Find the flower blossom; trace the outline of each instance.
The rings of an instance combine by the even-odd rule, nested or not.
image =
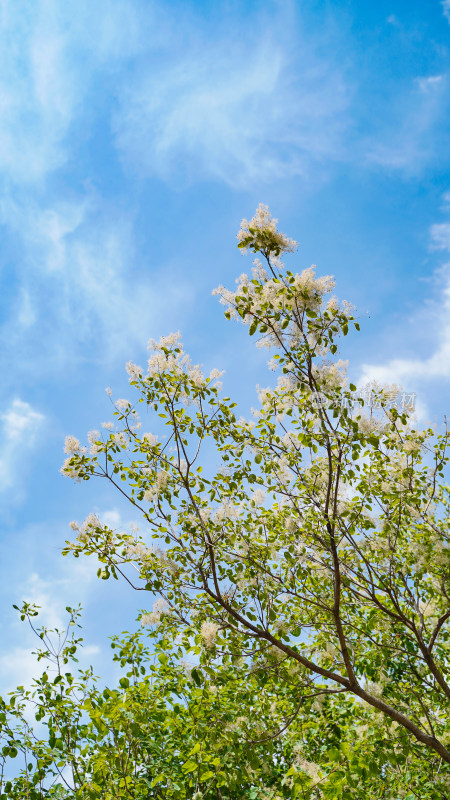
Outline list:
[[[93,430],[88,432],[88,439],[90,446],[90,451],[91,455],[95,455],[103,450],[102,446],[96,443],[101,439],[100,434],[98,430]]]
[[[385,424],[382,419],[374,417],[368,417],[360,413],[357,418],[358,428],[360,432],[364,435],[369,435],[373,434],[382,433],[385,427]]]
[[[215,623],[206,621],[202,623],[200,630],[200,635],[204,643],[207,648],[212,648],[218,632],[220,626]]]
[[[122,448],[126,448],[128,445],[128,441],[126,436],[124,432],[118,432],[114,433],[111,435],[113,440],[115,444]]]
[[[126,370],[128,374],[132,380],[137,380],[141,376],[143,372],[142,368],[138,365],[133,363],[132,361],[128,361],[126,365]]]
[[[303,755],[301,751],[301,745],[296,745],[294,748],[295,758],[295,762],[298,768],[309,776],[314,783],[318,782],[321,778],[321,774],[318,765],[313,762],[308,761]]]
[[[67,454],[75,454],[79,453],[81,449],[81,445],[79,440],[75,436],[69,435],[65,437],[64,452]]]
[[[266,232],[270,234],[272,240],[280,252],[294,252],[298,245],[296,241],[287,237],[282,233],[277,230],[277,222],[279,221],[271,216],[268,206],[261,203],[259,204],[255,214],[250,221],[243,219],[239,230],[237,236],[238,241],[241,242],[254,234],[249,230],[251,229],[262,232]],[[245,252],[248,248],[248,246],[242,248]]]
[[[266,495],[264,491],[260,489],[257,489],[250,497],[251,502],[256,506],[262,506],[266,498]]]
[[[143,434],[143,441],[147,444],[153,447],[157,445],[158,443],[158,436],[148,432]]]
[[[162,598],[160,598],[154,602],[152,613],[144,614],[141,617],[141,624],[143,627],[148,625],[149,626],[156,625],[160,623],[162,617],[170,612],[170,608],[166,601]]]
[[[116,407],[120,410],[127,410],[131,405],[130,401],[127,401],[129,400],[123,398],[119,398],[115,403]]]
[[[77,482],[81,481],[81,472],[82,468],[79,464],[78,466],[72,463],[73,457],[68,456],[65,460],[60,470],[63,475],[77,481]]]
[[[101,527],[100,521],[94,513],[90,513],[81,525],[77,526],[78,530],[78,534],[77,538],[80,542],[84,542],[88,541],[92,533],[94,532],[96,528]]]
[[[312,373],[315,380],[319,386],[329,390],[333,390],[339,388],[345,383],[346,375],[346,369],[348,362],[339,359],[337,363],[327,364],[312,367]]]
[[[182,344],[179,343],[180,337],[180,333],[178,332],[161,338],[158,343],[151,338],[147,349],[154,351],[148,361],[148,373],[150,376],[155,375],[160,375],[166,372],[172,372],[180,376],[184,376],[191,381],[198,387],[202,386],[206,380],[199,364],[193,365],[189,357],[183,350]],[[185,394],[185,400],[190,401],[189,397]],[[215,373],[220,374],[216,371],[212,372]]]
[[[175,346],[181,339],[181,335],[180,331],[176,332],[172,332],[166,336],[162,336],[158,342],[156,340],[152,339],[149,340],[148,349],[153,350],[161,350],[164,348],[170,349],[170,348]]]
[[[166,471],[162,470],[157,472],[153,486],[146,490],[144,494],[144,499],[146,502],[150,502],[154,500],[167,486],[169,479],[169,475]]]

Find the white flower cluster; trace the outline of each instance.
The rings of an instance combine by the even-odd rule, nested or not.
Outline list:
[[[121,411],[127,411],[131,406],[131,402],[124,398],[119,398],[115,403],[116,408]]]
[[[212,648],[213,646],[220,626],[215,623],[206,621],[202,623],[200,630],[200,635],[204,644],[208,648]]]
[[[96,528],[101,528],[102,526],[100,521],[94,513],[90,513],[81,525],[79,525],[74,520],[70,524],[71,529],[78,532],[77,540],[83,543],[89,540],[90,536],[94,532]]]
[[[302,752],[301,745],[297,745],[293,747],[295,755],[295,762],[297,767],[308,775],[314,783],[320,781],[321,777],[321,773],[320,769],[316,763],[311,762],[305,758]]]
[[[180,342],[181,338],[181,331],[176,331],[178,332],[173,332],[165,336],[160,337],[159,341],[152,339],[149,340],[148,348],[155,351],[165,349],[169,349],[176,346]]]
[[[420,436],[417,439],[411,438],[406,439],[402,444],[402,449],[405,453],[413,455],[417,455],[420,451],[423,445],[423,440]]]
[[[256,490],[256,491],[251,494],[250,499],[251,503],[255,506],[262,506],[264,503],[266,499],[266,494],[263,490],[259,489]]]
[[[81,481],[81,467],[71,463],[73,456],[79,454],[75,451],[73,454],[68,456],[64,461],[60,471],[63,475],[77,481]],[[80,447],[78,452],[86,452],[86,449]],[[76,437],[66,437],[72,440]],[[77,442],[79,440],[74,440]]]
[[[169,475],[166,471],[162,470],[157,472],[153,486],[146,490],[144,494],[144,498],[145,502],[151,502],[161,494],[167,486],[169,479]]]
[[[303,270],[301,274],[296,274],[292,285],[296,293],[296,306],[303,310],[307,308],[317,311],[321,305],[323,296],[333,290],[335,283],[333,276],[329,275],[316,278],[315,273],[315,265]],[[327,310],[331,311],[330,305],[327,305]]]
[[[440,613],[439,609],[434,600],[430,600],[426,602],[420,602],[419,606],[419,610],[422,615],[426,618],[435,618],[439,617]]]
[[[378,434],[383,432],[386,428],[386,423],[380,418],[372,416],[369,417],[363,414],[359,414],[356,418],[357,423],[359,431],[364,435]]]
[[[234,520],[238,519],[243,506],[234,504],[230,499],[225,499],[215,510],[213,517],[214,522],[220,524],[226,520]]]
[[[148,554],[153,553],[153,550],[148,549],[141,543],[136,543],[136,544],[128,546],[127,551],[127,555],[130,556],[144,557]]]
[[[166,601],[162,598],[160,598],[154,602],[152,613],[144,614],[141,617],[141,626],[147,626],[158,625],[160,622],[162,617],[170,613],[170,608]]]
[[[237,287],[234,293],[221,285],[213,290],[213,295],[219,295],[221,303],[226,306],[228,315],[238,321],[242,319],[237,309],[243,305],[252,310],[243,317],[243,323],[250,326],[255,318],[263,319],[270,318],[270,328],[257,342],[258,347],[278,347],[281,339],[287,335],[297,337],[305,334],[292,324],[286,329],[282,327],[282,319],[276,320],[273,311],[295,311],[295,315],[308,309],[317,313],[322,305],[324,295],[333,289],[334,283],[332,276],[315,277],[315,267],[306,268],[301,274],[296,274],[287,285],[284,280],[275,280],[263,270],[257,259],[256,264],[252,269],[252,279],[245,272],[236,281]],[[311,330],[309,336],[311,347],[320,337],[319,331]],[[325,354],[323,346],[319,354]],[[274,362],[269,365],[274,368]]]
[[[146,566],[145,562],[151,558],[156,559],[156,563],[153,563],[153,568],[167,569],[174,574],[179,571],[179,567],[175,561],[170,558],[165,550],[158,546],[152,545],[146,546],[141,542],[127,546],[126,554],[129,558],[141,563],[144,570]]]
[[[243,417],[238,418],[238,426],[240,427],[244,430],[249,433],[251,433],[254,428],[256,424],[254,420],[247,420]]]
[[[261,203],[258,207],[254,216],[250,221],[243,219],[237,237],[240,242],[252,235],[249,229],[255,229],[258,231],[270,233],[273,241],[281,252],[293,252],[297,249],[298,243],[294,240],[287,237],[277,230],[277,219],[272,218],[268,206]],[[247,246],[243,250],[247,250]]]
[[[152,447],[156,446],[158,443],[158,436],[151,433],[144,433],[142,438],[145,443]]]
[[[182,345],[180,342],[180,333],[176,332],[162,338],[157,342],[151,339],[147,348],[153,352],[148,361],[148,375],[154,375],[161,374],[165,372],[172,372],[179,375],[184,374],[198,387],[202,386],[206,381],[205,377],[199,365],[193,365],[188,355],[184,353]],[[220,389],[222,385],[217,380],[224,372],[217,369],[212,369],[207,382],[214,382],[215,388]],[[171,351],[175,348],[175,352]]]
[[[292,481],[293,475],[289,461],[285,455],[283,455],[278,459],[277,468],[277,476],[279,483],[285,487]]]
[[[65,437],[64,452],[70,455],[77,454],[82,450],[81,445],[79,440],[75,436],[69,435]]]
[[[182,476],[186,476],[188,467],[187,462],[184,458],[180,458],[182,459],[179,459],[178,468]]]
[[[135,364],[131,361],[128,361],[126,365],[126,370],[131,380],[137,380],[143,374],[143,370],[139,365]]]
[[[96,430],[88,431],[88,439],[90,446],[90,451],[91,455],[95,455],[102,451],[103,449],[102,445],[96,443],[101,439],[100,432]]]
[[[128,440],[124,432],[118,432],[111,434],[113,440],[115,444],[124,449],[128,448]]]
[[[313,377],[320,388],[327,390],[335,390],[345,384],[346,376],[346,369],[349,362],[339,359],[338,362],[329,364],[324,363],[319,366],[313,365],[312,370]]]
[[[263,388],[258,385],[256,386],[257,391],[258,399],[262,406],[270,406],[271,402],[274,397],[274,391],[271,387],[267,387]]]
[[[365,690],[370,694],[378,698],[381,698],[383,693],[383,685],[379,682],[366,681]]]
[[[325,649],[328,655],[332,656],[334,659],[338,654],[338,650],[334,644],[332,642],[328,641],[325,646]]]

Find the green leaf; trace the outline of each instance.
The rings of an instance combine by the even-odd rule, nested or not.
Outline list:
[[[199,765],[195,762],[193,761],[189,761],[184,764],[183,769],[183,773],[184,771],[187,775],[188,774],[197,770],[198,766]]]
[[[151,788],[153,788],[158,784],[166,780],[166,776],[163,774],[159,774],[153,779],[150,785]]]
[[[191,672],[191,675],[196,683],[199,687],[202,683],[202,679],[201,674],[195,667]]]

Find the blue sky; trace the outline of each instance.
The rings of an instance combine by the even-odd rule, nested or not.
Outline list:
[[[60,557],[70,520],[81,520],[93,509],[120,527],[134,520],[104,485],[76,485],[59,475],[64,435],[69,432],[81,438],[111,415],[105,387],[111,385],[115,397],[127,396],[126,360],[144,360],[147,340],[180,328],[194,361],[226,370],[225,389],[236,394],[245,408],[255,400],[254,386],[264,370],[264,358],[247,340],[244,330],[226,323],[211,291],[219,282],[228,285],[248,266],[234,246],[240,218],[252,215],[259,201],[268,204],[285,232],[301,243],[289,266],[301,269],[315,262],[319,273],[336,275],[337,294],[355,303],[363,332],[345,346],[353,378],[395,380],[417,394],[419,419],[440,425],[450,406],[450,0],[377,0],[308,0],[293,2],[153,2],[149,0],[102,0],[61,3],[56,0],[0,0],[0,226],[0,326],[2,370],[0,389],[1,630],[0,685],[6,687],[30,675],[29,643],[10,606],[24,598],[40,601],[50,625],[63,615],[65,604],[84,603],[88,655],[103,672],[108,658],[107,635],[133,626],[141,600],[124,587],[96,582],[94,565]]]

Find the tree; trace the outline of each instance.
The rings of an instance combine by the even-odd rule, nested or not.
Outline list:
[[[259,391],[260,405],[251,421],[237,417],[236,403],[221,395],[217,369],[206,377],[184,352],[178,333],[152,343],[147,371],[129,362],[127,367],[138,402],[117,401],[112,422],[103,437],[96,431],[89,432],[89,451],[74,437],[67,437],[63,473],[78,480],[105,477],[139,511],[146,525],[145,536],[111,530],[92,515],[77,529],[76,541],[68,543],[65,553],[96,555],[102,578],[122,576],[137,589],[160,597],[152,612],[142,615],[142,623],[155,626],[165,640],[180,641],[185,652],[201,649],[201,661],[211,669],[229,668],[245,683],[251,675],[276,674],[281,729],[309,706],[311,696],[336,699],[363,716],[371,708],[405,760],[410,752],[429,765],[427,773],[448,780],[450,759],[448,700],[450,592],[449,490],[444,481],[449,434],[416,429],[410,409],[391,403],[399,388],[374,386],[365,398],[345,377],[345,363],[336,359],[338,338],[359,327],[350,307],[329,296],[335,284],[329,276],[317,279],[312,267],[297,275],[283,267],[281,254],[295,251],[295,243],[279,232],[266,207],[260,206],[251,222],[243,221],[238,237],[240,249],[257,254],[251,276],[241,275],[236,291],[216,290],[226,307],[225,317],[241,320],[260,345],[273,351],[270,367],[281,372],[276,385]],[[166,438],[140,431],[137,411],[141,403],[167,428]]]
[[[277,735],[284,704],[289,704],[289,688],[278,684],[276,669],[250,673],[245,683],[226,666],[184,662],[184,649],[150,631],[150,643],[144,631],[112,637],[114,659],[121,675],[114,689],[103,685],[90,669],[81,669],[77,661],[82,642],[79,632],[79,609],[68,609],[69,621],[66,631],[51,631],[36,625],[37,608],[25,603],[20,611],[40,640],[36,658],[45,665],[30,688],[19,687],[7,701],[0,701],[0,797],[21,800],[117,800],[128,798],[135,800],[280,800],[295,797],[343,797],[358,800],[407,797],[428,800],[445,797],[445,777],[403,736],[401,752],[380,717],[360,707],[349,698],[333,694],[306,699],[304,713],[295,715],[284,731]]]
[[[123,671],[118,686],[113,689],[100,685],[92,670],[77,668],[77,654],[82,644],[81,636],[70,633],[71,626],[78,626],[79,610],[68,608],[69,622],[66,632],[36,627],[37,608],[25,603],[20,612],[23,619],[27,619],[41,642],[36,657],[47,665],[30,689],[19,687],[1,707],[1,734],[2,742],[0,784],[2,797],[39,800],[46,797],[58,800],[111,800],[115,798],[175,798],[181,800],[188,798],[274,798],[295,755],[289,746],[284,753],[279,739],[261,744],[244,740],[239,733],[239,705],[230,681],[220,681],[220,688],[207,681],[194,666],[183,662],[180,648],[168,653],[163,641],[150,651],[141,632],[113,637],[114,659]],[[268,692],[263,706],[259,708],[258,716],[261,720],[268,714]],[[222,795],[220,787],[226,787],[226,795]],[[269,760],[261,767],[264,757]]]

